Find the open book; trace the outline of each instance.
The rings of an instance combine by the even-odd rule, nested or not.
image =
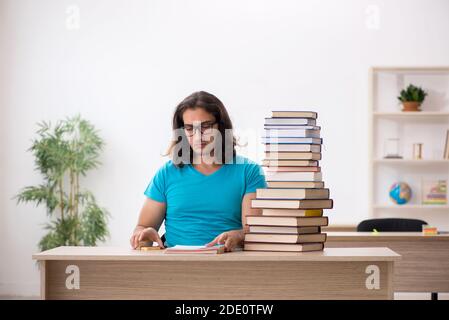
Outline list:
[[[204,246],[199,246],[179,245],[175,245],[175,246],[167,248],[164,253],[174,254],[179,253],[192,253],[211,254],[217,254],[224,253],[224,245],[217,245],[208,247]]]

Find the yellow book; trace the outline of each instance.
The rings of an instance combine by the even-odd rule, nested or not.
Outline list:
[[[268,208],[262,210],[262,215],[265,216],[288,216],[299,217],[303,216],[308,217],[321,217],[323,214],[323,209],[268,209]]]

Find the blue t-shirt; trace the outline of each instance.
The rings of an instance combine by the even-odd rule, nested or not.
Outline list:
[[[166,246],[170,247],[176,245],[203,245],[211,241],[218,235],[223,232],[242,228],[241,209],[243,196],[247,193],[255,193],[257,188],[263,188],[267,187],[262,168],[256,163],[243,156],[237,155],[232,163],[222,165],[218,170],[209,175],[205,175],[194,168],[190,163],[181,168],[175,166],[170,159],[154,175],[144,193],[148,197],[156,201],[166,203],[165,230]]]

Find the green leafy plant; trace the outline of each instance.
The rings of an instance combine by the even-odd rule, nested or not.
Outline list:
[[[415,85],[410,84],[406,89],[401,90],[400,94],[401,95],[397,97],[399,101],[404,102],[417,102],[422,103],[427,95],[427,94],[422,88],[414,86]]]
[[[22,202],[33,202],[37,205],[45,205],[51,221],[46,226],[48,232],[39,243],[40,250],[45,250],[64,245],[76,246],[80,245],[93,246],[99,241],[104,241],[109,234],[107,228],[107,218],[109,214],[107,210],[98,206],[94,196],[91,192],[80,188],[80,176],[86,176],[87,171],[98,167],[100,163],[98,159],[104,143],[93,126],[88,121],[84,120],[79,115],[58,122],[53,128],[50,123],[44,122],[38,123],[39,128],[37,132],[38,138],[33,140],[32,147],[28,150],[34,153],[36,168],[43,176],[45,182],[37,186],[28,186],[22,189],[19,194],[14,197],[18,204]]]

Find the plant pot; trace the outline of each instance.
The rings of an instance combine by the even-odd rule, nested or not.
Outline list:
[[[403,107],[402,111],[407,112],[411,112],[422,111],[419,109],[421,104],[420,102],[412,101],[405,101],[407,102],[403,102]]]

